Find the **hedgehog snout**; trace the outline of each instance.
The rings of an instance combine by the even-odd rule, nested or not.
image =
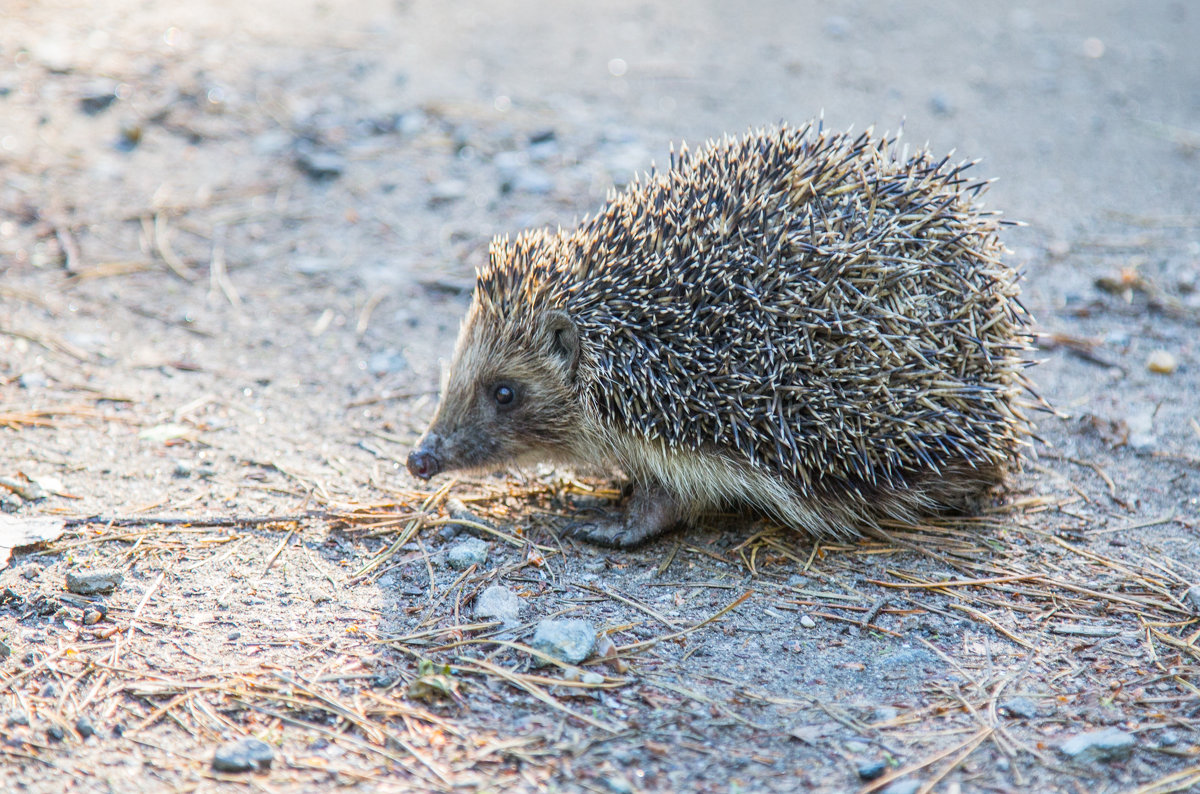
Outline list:
[[[409,454],[406,465],[410,474],[423,480],[427,480],[441,472],[443,467],[442,462],[433,450],[437,445],[437,436],[426,436]]]

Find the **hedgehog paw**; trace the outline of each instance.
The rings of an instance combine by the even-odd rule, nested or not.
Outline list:
[[[631,525],[622,518],[609,521],[593,521],[573,523],[566,528],[565,533],[572,537],[600,546],[610,548],[627,549],[640,545],[665,530],[641,525]]]
[[[627,549],[640,545],[680,524],[681,518],[677,503],[670,495],[658,488],[635,488],[624,513],[619,515],[604,514],[604,518],[575,521],[564,530],[570,536],[604,547]]]

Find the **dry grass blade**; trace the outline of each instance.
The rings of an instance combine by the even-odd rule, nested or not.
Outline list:
[[[1200,785],[1200,765],[1195,765],[1161,777],[1156,780],[1129,791],[1128,794],[1172,794],[1176,792],[1189,791]]]
[[[459,656],[456,664],[461,670],[478,674],[490,674],[498,677],[523,690],[544,703],[580,721],[612,734],[621,733],[626,727],[608,723],[578,712],[562,704],[539,685],[530,680],[528,676],[515,673],[487,660]]]
[[[414,537],[426,525],[428,512],[442,502],[456,482],[453,478],[436,491],[428,495],[421,507],[419,514],[408,522],[404,529],[393,543],[352,574],[350,583],[360,582],[379,568]]]
[[[985,727],[964,742],[941,751],[931,756],[890,772],[878,778],[861,789],[859,794],[869,794],[880,789],[897,780],[934,764],[952,755],[956,755],[949,767],[921,788],[920,792],[929,792],[936,783],[962,761],[993,733],[993,728]]]
[[[714,614],[689,628],[658,637],[618,647],[617,654],[623,654],[651,647],[660,643],[688,635],[706,626],[719,619],[754,595],[755,591],[751,590],[746,592]]]
[[[1023,574],[966,580],[951,580],[935,582],[892,582],[870,579],[870,583],[889,588],[909,588],[937,590],[947,588],[977,586],[1029,580],[1037,580],[1042,578],[1043,574]]]

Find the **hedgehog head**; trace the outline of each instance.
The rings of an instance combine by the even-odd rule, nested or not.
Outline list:
[[[582,412],[579,383],[580,339],[577,327],[561,301],[561,280],[552,237],[544,233],[521,235],[514,244],[503,238],[492,243],[489,265],[479,273],[471,307],[463,323],[435,417],[406,462],[411,474],[426,479],[442,471],[495,469],[506,464],[569,457],[569,446],[578,441]]]

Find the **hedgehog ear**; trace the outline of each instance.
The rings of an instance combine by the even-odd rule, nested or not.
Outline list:
[[[560,311],[550,311],[544,317],[544,323],[550,346],[552,351],[563,363],[573,378],[576,371],[579,359],[579,336],[577,326],[567,313]]]

